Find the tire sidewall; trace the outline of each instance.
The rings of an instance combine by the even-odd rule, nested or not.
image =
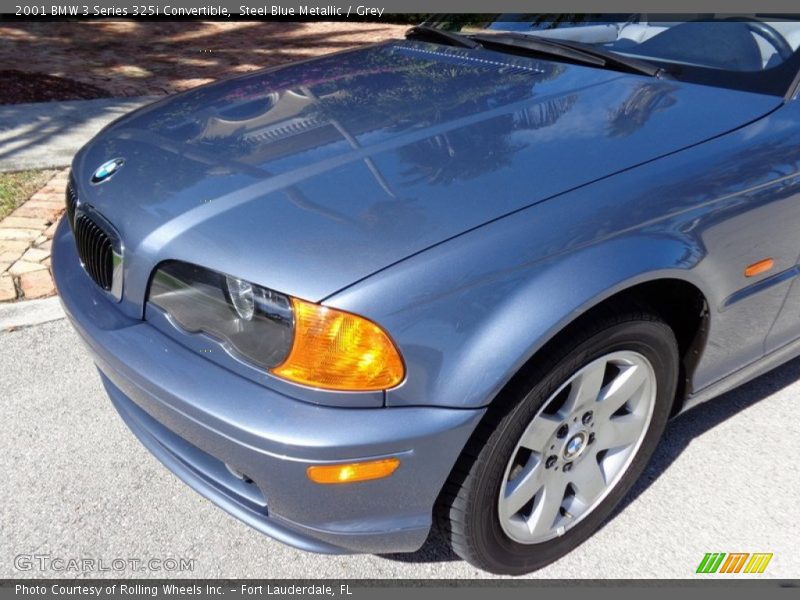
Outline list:
[[[480,555],[479,560],[491,571],[510,574],[524,573],[541,567],[559,558],[586,540],[604,523],[645,469],[662,435],[672,407],[679,368],[676,343],[671,330],[663,323],[656,321],[632,321],[612,327],[591,336],[564,357],[542,378],[528,377],[516,385],[518,402],[503,419],[486,446],[489,456],[479,463],[482,467],[476,477],[471,491],[474,498],[468,504],[474,507],[467,515],[474,548]],[[498,499],[506,467],[523,432],[551,395],[583,366],[604,355],[621,350],[635,351],[644,356],[652,365],[656,378],[656,394],[654,410],[648,429],[632,462],[615,486],[592,512],[558,538],[535,544],[521,544],[508,537],[501,527],[498,511]]]

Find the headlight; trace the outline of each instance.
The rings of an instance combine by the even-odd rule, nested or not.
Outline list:
[[[317,388],[347,391],[374,391],[394,387],[402,381],[405,371],[400,355],[390,338],[378,325],[362,317],[288,296],[243,280],[183,262],[171,261],[162,264],[156,271],[150,288],[149,301],[163,309],[176,324],[188,332],[203,332],[218,339],[235,354],[283,379]]]

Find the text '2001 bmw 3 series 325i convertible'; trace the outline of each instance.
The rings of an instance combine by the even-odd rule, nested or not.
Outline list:
[[[800,102],[795,98],[800,56],[800,22],[747,16],[656,23],[639,14],[617,21],[503,15],[477,22],[451,16],[410,29],[405,38],[206,85],[141,108],[104,129],[74,157],[65,216],[53,242],[53,269],[65,310],[90,349],[113,405],[142,443],[187,484],[246,523],[285,543],[316,552],[407,552],[417,550],[436,526],[460,556],[488,572],[519,574],[536,569],[569,552],[596,531],[644,471],[669,418],[800,354],[800,238]]]

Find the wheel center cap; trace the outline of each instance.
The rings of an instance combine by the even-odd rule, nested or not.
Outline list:
[[[580,432],[569,439],[564,448],[564,456],[568,459],[572,459],[578,456],[582,452],[586,445],[587,436],[584,432]]]

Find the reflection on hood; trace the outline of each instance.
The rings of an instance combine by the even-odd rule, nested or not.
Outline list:
[[[74,169],[83,194],[118,229],[130,251],[175,258],[203,255],[204,266],[224,271],[235,255],[238,276],[305,299],[316,300],[403,258],[500,217],[742,126],[778,106],[780,98],[498,53],[484,49],[468,50],[409,40],[388,43],[254,73],[191,90],[132,113],[111,125],[77,155]],[[125,157],[125,167],[105,186],[86,185],[96,167],[114,157]],[[297,268],[312,274],[298,280]]]

